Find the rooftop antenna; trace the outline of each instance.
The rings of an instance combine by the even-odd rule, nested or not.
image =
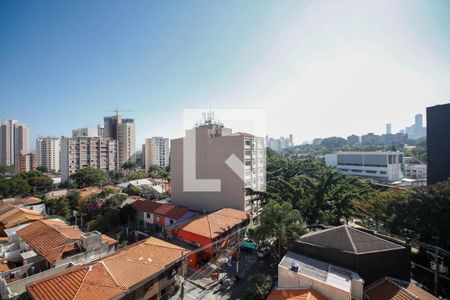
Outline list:
[[[131,110],[127,110],[119,109],[119,108],[117,105],[116,108],[112,110],[105,110],[107,111],[114,112],[117,118],[119,116],[119,112],[134,112]]]

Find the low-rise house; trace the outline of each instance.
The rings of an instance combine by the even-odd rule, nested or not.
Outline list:
[[[295,289],[311,289],[318,292],[328,299],[339,300],[363,299],[363,292],[364,280],[356,273],[346,269],[296,253],[289,250],[278,265],[278,276],[277,289],[281,290],[286,289],[290,290]]]
[[[12,205],[7,206],[0,209],[0,236],[5,237],[6,235],[5,230],[20,225],[28,223],[45,218],[44,217],[43,214],[39,211],[32,210]]]
[[[406,281],[410,281],[410,247],[395,239],[380,235],[375,233],[371,233],[345,225],[322,230],[313,232],[304,235],[295,241],[290,241],[288,247],[290,251],[351,270],[359,274],[364,280],[366,284],[370,284],[383,277],[388,276]]]
[[[25,291],[25,285],[37,278],[44,278],[69,267],[73,265],[86,263],[98,259],[115,252],[117,241],[98,232],[94,232],[84,233],[77,228],[68,225],[59,219],[48,219],[44,220],[38,220],[28,224],[23,224],[5,231],[7,231],[9,242],[7,246],[2,247],[3,252],[3,262],[7,261],[10,270],[0,273],[0,293],[2,299],[8,299],[16,297]]]
[[[175,226],[171,233],[183,241],[196,246],[201,247],[214,243],[215,245],[193,254],[188,257],[188,262],[191,267],[195,267],[200,263],[210,260],[216,253],[218,248],[227,242],[226,236],[245,224],[248,220],[250,216],[246,212],[230,208],[223,208],[213,213],[199,217],[191,221]],[[219,242],[223,237],[225,240]]]
[[[150,238],[129,246],[97,262],[82,266],[75,266],[61,273],[45,279],[34,282],[27,287],[28,292],[32,299],[37,300],[52,299],[56,300],[75,299],[168,299],[173,292],[177,274],[184,275],[187,270],[183,260],[189,252],[187,249],[177,246],[151,236]]]
[[[166,202],[162,202],[150,200],[146,200],[144,201],[134,201],[132,204],[133,208],[137,211],[137,218],[140,225],[142,224],[145,227],[156,225],[156,228],[163,229],[170,225],[175,224],[189,220],[197,216],[197,213],[188,209],[184,207],[172,204]]]
[[[384,277],[377,281],[372,284],[365,289],[364,298],[366,300],[386,300],[391,299],[414,300],[437,300],[438,298],[414,284],[400,280],[389,277]]]
[[[0,199],[0,209],[9,205],[13,205],[23,207],[27,207],[28,209],[37,210],[41,210],[39,209],[34,209],[34,207],[38,205],[43,201],[39,198],[33,197],[27,197],[23,198],[14,198]]]

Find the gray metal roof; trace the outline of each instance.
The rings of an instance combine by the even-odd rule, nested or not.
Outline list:
[[[319,231],[312,232],[302,236],[299,240],[306,243],[316,245],[321,247],[334,249],[357,254],[390,250],[404,249],[405,247],[365,232],[346,225],[343,225]]]

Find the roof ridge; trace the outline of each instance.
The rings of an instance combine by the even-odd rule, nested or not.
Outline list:
[[[123,289],[123,286],[119,285],[118,281],[116,279],[113,275],[112,273],[106,265],[102,259],[99,263],[103,264],[102,265],[105,269],[109,275],[113,280],[115,284],[119,287],[122,287]]]
[[[86,278],[89,271],[90,266],[86,267],[88,268],[87,272],[84,274],[83,279],[82,279],[80,284],[74,296],[73,297],[74,300],[80,291],[85,279]]]
[[[316,231],[312,231],[305,234],[300,237],[300,238],[314,236],[318,234],[330,231],[335,230],[340,227],[344,226],[345,225],[341,225],[333,227],[332,227]]]
[[[418,300],[421,298],[419,297],[410,291],[406,288],[402,286],[398,283],[397,279],[390,277],[386,277],[386,280],[392,283],[402,290],[409,294],[413,297]],[[411,284],[407,282],[406,282],[404,283]]]
[[[358,253],[358,251],[349,232],[348,227],[348,226],[343,225],[346,233],[353,249],[356,254]]]
[[[208,225],[209,231],[209,237],[212,238],[212,231],[211,224],[209,219],[209,215],[206,216],[206,217]]]
[[[347,227],[359,233],[363,234],[367,236],[369,236],[378,240],[389,243],[398,247],[404,247],[400,244],[398,244],[391,241],[387,239],[382,238],[374,234],[371,234],[353,227],[347,225]]]

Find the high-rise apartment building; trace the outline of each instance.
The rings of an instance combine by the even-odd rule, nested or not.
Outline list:
[[[171,188],[172,202],[199,211],[214,211],[226,207],[238,209],[254,215],[260,212],[260,201],[257,196],[246,196],[246,187],[258,191],[265,190],[266,179],[265,172],[265,150],[263,138],[256,137],[250,134],[242,133],[232,133],[231,129],[226,128],[222,125],[210,121],[186,132],[186,137],[171,140],[170,164],[172,177],[171,182]],[[196,186],[200,183],[195,180],[205,180],[215,186],[207,188]]]
[[[129,160],[134,160],[136,151],[135,130],[135,124],[133,119],[125,119],[118,115],[115,116],[105,117],[104,122],[103,136],[105,137],[114,139],[118,141],[119,164],[121,165]]]
[[[61,178],[63,182],[65,181],[78,170],[88,167],[90,167],[107,172],[117,170],[117,141],[109,138],[89,137],[78,137],[74,138],[61,138]]]
[[[439,105],[427,108],[427,184],[434,184],[441,181],[447,180],[450,176],[450,103],[447,104]]]
[[[157,165],[163,167],[169,166],[169,157],[170,153],[169,146],[170,142],[169,138],[157,137],[153,137],[145,140],[145,143],[143,149],[145,166],[145,170],[148,170],[151,165]]]
[[[46,167],[49,171],[60,172],[60,153],[61,149],[60,145],[61,139],[60,137],[54,137],[48,136],[50,137],[40,137],[36,139],[36,147],[37,165]]]
[[[36,170],[37,166],[37,162],[36,157],[34,154],[30,153],[25,153],[27,154],[20,154],[16,156],[15,167],[16,172],[20,173],[21,172],[28,172],[32,170]]]
[[[24,154],[29,153],[29,128],[25,124],[20,122],[16,120],[5,120],[0,122],[0,165],[5,166],[9,166],[14,165],[19,154]]]

